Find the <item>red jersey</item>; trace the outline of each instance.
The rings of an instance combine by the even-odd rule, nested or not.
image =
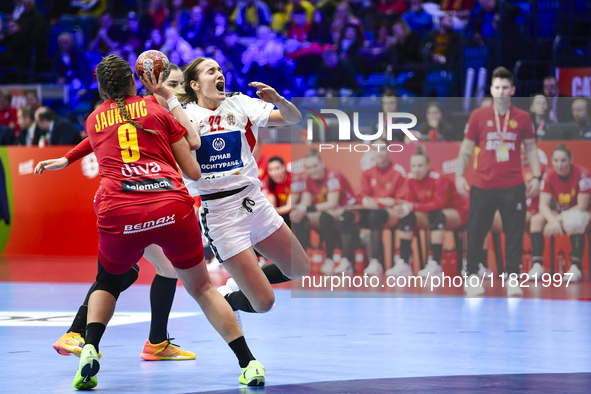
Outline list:
[[[290,194],[291,182],[291,173],[287,172],[287,176],[284,182],[279,184],[275,184],[271,188],[271,180],[268,176],[264,183],[264,192],[267,194],[271,194],[275,196],[276,203],[276,207],[280,207],[286,205],[288,198]]]
[[[591,194],[591,175],[587,169],[577,164],[573,164],[568,178],[564,181],[561,179],[553,168],[545,173],[540,188],[541,192],[550,193],[557,202],[556,207],[556,211],[561,212],[567,210],[577,205],[577,198],[579,193]]]
[[[307,175],[304,171],[304,173],[297,174],[293,174],[293,177],[291,173],[290,172],[290,176],[292,176],[291,193],[294,194],[299,194],[303,193],[306,189],[306,183]]]
[[[69,165],[78,160],[93,152],[92,147],[88,138],[86,138],[75,147],[65,154],[64,156],[68,161],[68,165]],[[152,95],[147,95],[143,97],[147,101],[151,101],[157,104],[159,104],[155,97]]]
[[[398,164],[392,165],[391,163],[384,169],[377,168],[377,165],[363,172],[361,178],[361,197],[384,198],[390,197],[393,198],[401,198],[404,193],[403,188],[406,172],[403,167]]]
[[[522,140],[535,138],[532,121],[529,113],[512,105],[510,105],[508,120],[506,114],[498,116],[498,123],[496,120],[494,106],[479,108],[473,111],[466,126],[465,138],[475,141],[476,146],[474,160],[475,175],[472,184],[477,187],[484,189],[497,189],[514,187],[523,183],[523,176],[521,172],[521,160],[520,153]]]
[[[262,184],[267,179],[268,175],[268,164],[270,157],[266,155],[261,154],[258,159],[257,161],[258,171],[259,172],[258,177],[262,182],[263,180]]]
[[[412,173],[409,174],[406,183],[406,193],[402,198],[413,203],[414,210],[420,212],[428,212],[441,210],[445,208],[449,208],[464,212],[469,211],[469,205],[468,200],[461,197],[452,181],[447,177],[442,176],[439,172],[431,171],[423,180],[419,181],[415,179]]]
[[[146,100],[138,95],[126,99],[126,107],[131,118],[138,124],[149,130],[156,130],[156,134],[137,129],[132,125],[124,121],[116,104],[112,99],[107,100],[87,117],[85,128],[98,161],[101,178],[102,198],[97,213],[102,214],[119,208],[130,207],[122,214],[135,213],[138,205],[142,205],[170,200],[186,202],[192,205],[194,201],[189,194],[178,171],[171,148],[171,144],[180,140],[187,130],[165,109],[151,100]]]
[[[339,199],[338,206],[347,206],[356,204],[355,194],[349,182],[340,172],[326,168],[324,178],[319,182],[308,177],[306,180],[306,191],[312,195],[314,205],[320,203],[326,202],[328,193],[338,191],[339,193]]]
[[[14,123],[15,127],[15,135],[18,135],[19,128],[18,123],[17,115],[17,111],[14,107],[10,106],[7,110],[0,110],[0,125],[4,125],[7,126],[11,123]]]
[[[442,0],[440,6],[441,11],[458,11],[467,10],[471,11],[474,9],[473,0]]]
[[[406,0],[395,0],[388,2],[374,1],[374,4],[379,5],[377,10],[378,14],[384,14],[395,13],[401,15],[408,10],[408,6]]]
[[[304,25],[305,26],[300,26],[293,24],[289,29],[287,34],[287,38],[290,39],[294,39],[300,42],[306,42],[307,40],[308,33],[313,23],[309,22]]]

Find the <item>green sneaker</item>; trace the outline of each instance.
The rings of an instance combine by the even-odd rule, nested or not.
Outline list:
[[[98,381],[96,376],[100,368],[98,353],[93,345],[85,344],[80,355],[79,367],[73,383],[74,388],[81,390],[86,390],[91,389],[97,386]]]
[[[241,368],[242,372],[239,378],[240,383],[244,384],[248,386],[265,386],[265,368],[256,360],[251,360],[246,368]]]

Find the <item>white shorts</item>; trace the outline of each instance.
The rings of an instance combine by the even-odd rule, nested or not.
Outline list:
[[[202,201],[202,205],[199,210],[199,215],[203,232],[217,259],[222,262],[253,246],[267,238],[280,228],[284,222],[283,218],[279,215],[260,190],[259,186],[251,185],[240,192],[228,197],[206,201]],[[249,201],[245,201],[248,197]]]

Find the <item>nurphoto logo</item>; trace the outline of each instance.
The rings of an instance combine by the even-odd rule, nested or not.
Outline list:
[[[359,131],[359,112],[353,112],[353,133],[358,139],[366,141],[374,141],[382,137],[385,128],[387,141],[391,141],[393,130],[401,130],[411,141],[417,141],[417,138],[410,130],[417,125],[417,120],[416,116],[410,113],[398,112],[388,112],[385,117],[383,112],[378,112],[377,127],[377,131],[373,134],[364,134]],[[320,113],[312,108],[304,107],[309,110],[308,115],[313,119],[308,119],[307,124],[307,140],[313,141],[313,130],[314,120],[318,125],[320,130],[326,131],[328,127],[327,123],[322,114],[331,114],[337,116],[338,126],[338,141],[351,141],[351,121],[349,117],[345,112],[335,109],[321,109]],[[368,144],[357,144],[353,146],[344,147],[333,144],[320,143],[319,148],[319,152],[326,150],[336,149],[336,151],[343,150],[351,152],[352,149],[357,152],[368,152],[372,147]],[[393,152],[399,152],[403,150],[403,146],[399,144],[392,144],[387,146],[388,151]],[[397,123],[402,119],[409,119],[411,123]]]

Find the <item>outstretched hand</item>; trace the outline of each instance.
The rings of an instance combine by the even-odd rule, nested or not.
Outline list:
[[[252,82],[248,85],[260,89],[256,93],[259,98],[264,101],[273,104],[277,103],[284,98],[273,88],[265,84],[258,82]]]
[[[164,79],[162,71],[158,76],[159,77],[155,81],[147,76],[147,73],[144,73],[141,77],[140,75],[140,80],[146,89],[147,89],[153,93],[161,96],[168,100],[174,97],[174,93],[171,88],[167,87],[168,86],[163,85]]]
[[[46,170],[59,170],[64,168],[68,165],[68,161],[65,157],[61,157],[63,158],[45,160],[38,163],[34,170],[34,175],[41,175]]]

